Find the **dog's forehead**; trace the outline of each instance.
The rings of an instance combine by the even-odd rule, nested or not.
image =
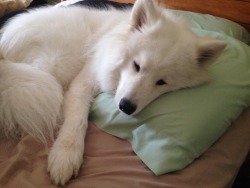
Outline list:
[[[158,70],[165,69],[169,68],[169,66],[175,66],[170,64],[176,64],[176,62],[184,62],[191,58],[195,54],[196,36],[189,30],[184,31],[180,30],[178,25],[174,24],[168,24],[163,22],[159,22],[159,23],[147,30],[146,29],[141,32],[137,32],[132,38],[129,43],[130,43],[129,47],[132,52],[132,56],[135,56],[138,63],[142,64],[145,68],[149,66],[154,68]]]
[[[164,39],[162,38],[158,40],[149,40],[146,44],[142,44],[143,48],[141,48],[139,52],[135,55],[139,57],[139,61],[145,65],[143,66],[150,66],[153,64],[157,69],[159,68],[163,68],[167,67],[174,62],[181,60],[183,55],[187,53],[188,49],[185,49],[184,44],[178,39],[174,40],[173,38],[171,39]]]

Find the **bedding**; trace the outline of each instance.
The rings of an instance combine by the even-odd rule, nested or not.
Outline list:
[[[71,188],[85,187],[88,188],[98,188],[102,187],[113,188],[125,188],[129,187],[138,188],[192,188],[196,187],[209,188],[228,188],[232,186],[234,180],[238,170],[243,161],[250,146],[250,137],[249,139],[250,129],[249,125],[250,119],[250,109],[249,107],[215,144],[191,165],[182,170],[160,176],[156,176],[148,170],[146,166],[141,161],[133,152],[129,143],[125,140],[120,139],[104,132],[95,127],[94,124],[90,123],[87,133],[84,159],[84,163],[76,179],[72,179],[66,187]],[[41,187],[52,188],[57,187],[51,184],[49,176],[46,172],[47,164],[47,152],[41,143],[29,136],[25,136],[21,141],[10,141],[0,144],[0,187],[9,188],[19,187],[22,188],[36,188]]]
[[[242,114],[241,111],[250,103],[247,99],[243,101],[238,100],[233,100],[231,104],[238,107],[236,115],[229,120],[223,119],[227,124],[219,135],[224,133],[222,137],[216,139],[208,145],[214,144],[200,156],[195,156],[194,162],[181,170],[159,176],[155,176],[134,152],[131,147],[130,143],[106,133],[96,128],[94,124],[90,122],[87,134],[86,143],[86,152],[84,156],[84,163],[79,175],[76,179],[70,181],[67,187],[128,187],[128,186],[141,188],[152,187],[211,187],[216,188],[227,187],[231,187],[239,169],[250,148],[250,108],[247,108]],[[24,136],[21,141],[17,141],[9,140],[4,142],[0,142],[0,187],[54,187],[50,181],[49,176],[46,172],[47,160],[47,150],[42,144],[38,142],[30,136]],[[237,33],[231,37],[231,32],[226,30],[221,33],[198,26],[198,27],[193,26],[194,31],[202,35],[207,33],[231,41],[226,51],[232,56],[238,57],[239,53],[248,54],[249,48],[244,43],[249,38]],[[93,111],[97,110],[105,114],[106,118],[114,118],[117,112],[113,111],[107,112],[101,110],[102,104],[97,101],[104,97],[99,96],[93,106]],[[241,84],[233,82],[231,74],[228,74],[230,84],[242,91],[233,95],[241,95],[244,89],[248,90],[250,88],[243,85],[249,85],[248,79]],[[222,94],[220,100],[214,99],[217,102],[223,102],[226,98],[232,94],[229,86],[225,86],[221,89],[218,84],[217,86],[220,91],[218,94]],[[242,78],[247,78],[247,74],[241,75],[242,68],[249,74],[249,66],[244,66],[232,73]],[[112,106],[110,95],[104,94],[105,104],[105,108]],[[226,69],[237,67],[235,62],[228,62]],[[224,115],[224,111],[227,107],[217,104],[221,108],[218,115]],[[213,121],[207,123],[207,127],[216,127]],[[116,130],[120,125],[110,122],[109,126],[114,126]],[[226,130],[231,123],[241,112],[240,117]],[[126,130],[122,136],[124,139],[130,136]],[[148,113],[156,113],[155,108],[149,108]],[[226,63],[217,62],[215,66],[221,66]],[[206,95],[206,100],[211,99],[210,96]],[[175,164],[181,163],[183,160],[178,160]],[[205,114],[200,110],[201,117]],[[181,90],[179,93],[185,92],[187,90]],[[243,63],[236,58],[238,63]],[[91,116],[97,116],[96,112]],[[232,51],[235,47],[237,52]],[[151,144],[146,143],[145,145],[151,146]],[[162,103],[161,98],[158,103]],[[197,139],[194,144],[198,143]],[[244,61],[244,65],[248,64]],[[188,102],[192,102],[192,98]],[[204,22],[202,20],[199,24]],[[190,89],[191,91],[197,89]],[[207,103],[210,101],[203,101]],[[127,127],[132,129],[131,126]]]
[[[32,1],[33,0],[4,0],[0,2],[0,17],[7,13],[11,12],[24,8],[28,7],[29,5]]]
[[[188,21],[192,27],[193,28],[209,31],[213,31],[228,35],[241,41],[245,43],[249,44],[250,40],[250,35],[248,31],[242,26],[238,24],[235,22],[219,17],[207,14],[193,13],[195,12],[176,10],[171,10],[173,13],[182,17]]]

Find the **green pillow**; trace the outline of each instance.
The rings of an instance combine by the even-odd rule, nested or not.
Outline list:
[[[250,41],[250,35],[248,31],[245,28],[238,24],[232,21],[222,18],[206,14],[203,14],[186,11],[176,10],[171,10],[173,13],[182,17],[190,23],[193,28],[206,30],[210,31],[214,31],[226,34],[227,35],[237,39],[249,45]]]
[[[113,95],[105,93],[99,95],[93,103],[91,111],[90,118],[99,128],[118,137],[129,140],[134,151],[155,174],[159,175],[184,168],[211,146],[225,131],[230,125],[246,107],[250,105],[250,47],[239,41],[224,34],[196,29],[193,30],[199,35],[212,35],[213,37],[227,41],[228,44],[223,54],[219,57],[215,63],[210,66],[210,71],[213,79],[208,83],[198,87],[184,89],[163,95],[153,102],[140,113],[135,116],[128,116],[118,111],[113,99]]]

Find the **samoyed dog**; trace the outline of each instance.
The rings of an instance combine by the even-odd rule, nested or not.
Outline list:
[[[210,38],[203,38],[196,36],[182,19],[173,15],[152,0],[137,0],[132,10],[121,11],[112,9],[106,10],[101,10],[79,7],[58,8],[50,7],[42,8],[18,15],[9,21],[1,30],[0,45],[0,122],[1,132],[8,136],[17,137],[18,135],[29,134],[43,141],[54,138],[54,133],[56,129],[60,128],[56,139],[50,151],[48,158],[48,169],[53,183],[64,185],[72,176],[76,176],[83,161],[84,145],[84,140],[88,123],[88,115],[91,102],[95,96],[101,92],[114,92],[116,107],[127,115],[134,115],[140,111],[153,100],[164,93],[182,88],[195,86],[205,82],[209,79],[207,66],[217,58],[226,46],[225,42]]]

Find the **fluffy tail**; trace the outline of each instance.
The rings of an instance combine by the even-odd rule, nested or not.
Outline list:
[[[55,78],[50,75],[27,64],[6,62],[5,60],[0,60],[0,127],[5,136],[13,136],[15,137],[27,133],[45,142],[48,138],[53,140],[54,136],[54,131],[57,125],[57,119],[60,114],[60,110],[63,99],[63,95],[62,88]]]

